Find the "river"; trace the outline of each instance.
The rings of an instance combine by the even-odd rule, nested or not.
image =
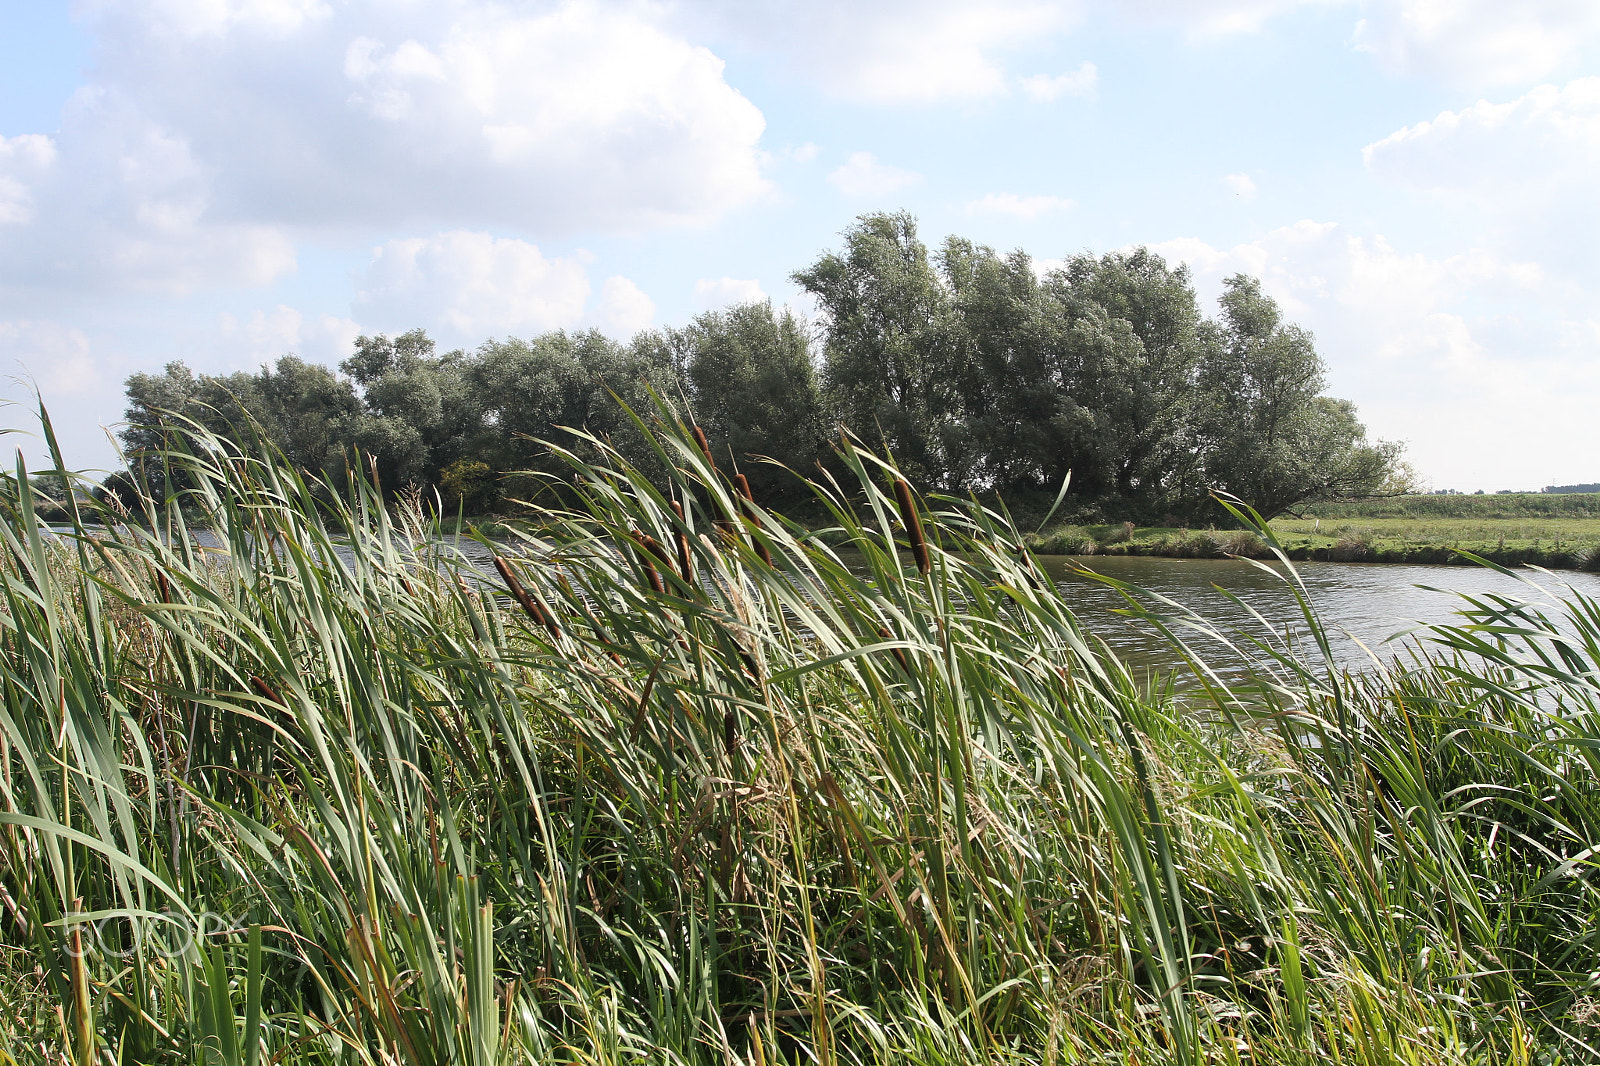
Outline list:
[[[1269,572],[1246,561],[1109,556],[1076,558],[1059,556],[1041,558],[1088,631],[1098,634],[1133,665],[1160,669],[1172,666],[1175,658],[1167,640],[1149,626],[1112,613],[1128,604],[1118,590],[1077,572],[1078,565],[1171,599],[1221,626],[1241,626],[1260,636],[1265,629],[1218,588],[1231,591],[1263,617],[1275,634],[1303,640],[1305,631],[1300,609],[1281,575],[1281,564]],[[1421,624],[1450,623],[1464,603],[1459,594],[1497,594],[1510,598],[1551,600],[1524,582],[1486,568],[1471,566],[1302,562],[1294,564],[1331,639],[1339,665],[1356,670],[1371,665],[1373,654],[1387,660],[1402,650],[1401,643],[1384,643],[1393,635]],[[1518,570],[1553,595],[1567,594],[1567,586],[1586,595],[1600,597],[1600,574],[1570,571],[1546,573]],[[1200,640],[1197,645],[1216,657],[1224,673],[1234,674],[1241,665],[1219,645]]]
[[[1114,612],[1129,605],[1119,590],[1081,573],[1082,567],[1166,598],[1194,611],[1219,628],[1241,627],[1254,635],[1304,643],[1306,631],[1300,609],[1283,577],[1281,563],[1269,570],[1245,560],[1107,556],[1082,557],[1044,556],[1040,558],[1087,631],[1103,639],[1136,669],[1166,671],[1180,662],[1166,637],[1150,625]],[[1571,589],[1600,598],[1600,573],[1517,571],[1546,589],[1548,596],[1523,581],[1484,567],[1453,565],[1372,564],[1305,561],[1293,564],[1328,635],[1338,665],[1354,670],[1370,667],[1374,656],[1387,660],[1404,651],[1404,642],[1388,640],[1400,632],[1427,624],[1450,623],[1464,603],[1459,594],[1549,600]],[[1246,668],[1245,660],[1222,645],[1186,630],[1197,649],[1225,676],[1238,676]],[[464,554],[487,572],[488,556],[476,541],[457,541]],[[1222,590],[1236,594],[1251,610],[1243,609]],[[1250,616],[1253,609],[1267,625]]]

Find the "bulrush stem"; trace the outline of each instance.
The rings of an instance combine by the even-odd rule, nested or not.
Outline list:
[[[680,573],[686,583],[693,584],[695,572],[693,566],[690,542],[688,536],[682,529],[677,529],[675,535]],[[672,510],[681,523],[686,523],[686,519],[684,509],[678,501],[674,500],[670,504]]]
[[[641,551],[640,559],[652,589],[659,595],[665,595],[667,590],[660,574],[657,570],[652,559],[659,560],[663,567],[672,573],[672,565],[669,557],[660,544],[652,537],[635,528],[629,535]]]
[[[494,557],[494,564],[512,596],[535,623],[545,628],[553,639],[559,638],[560,632],[558,624],[550,612],[522,587],[508,563],[498,555]]]
[[[93,1066],[97,1057],[95,1033],[81,924],[75,921],[70,928],[69,947],[75,1030],[74,1035],[76,1066]],[[75,916],[83,911],[83,898],[73,899],[72,909]]]
[[[763,542],[755,534],[755,528],[759,526],[759,511],[754,502],[752,493],[746,476],[741,473],[734,475],[733,479],[741,498],[743,511],[752,528],[750,539],[753,547],[766,566],[771,567],[773,562],[770,553]]]
[[[896,479],[895,490],[903,525],[909,538],[911,549],[920,573],[926,575],[931,571],[931,563],[920,517],[912,498],[910,487],[904,479]]]

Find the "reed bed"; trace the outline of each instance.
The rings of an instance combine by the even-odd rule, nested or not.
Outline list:
[[[1585,598],[1467,601],[1459,623],[1362,675],[1340,673],[1287,562],[1283,595],[1301,597],[1315,637],[1308,656],[1269,643],[1239,643],[1254,680],[1229,686],[1187,647],[1205,621],[1128,587],[1129,609],[1173,636],[1174,675],[1137,678],[1081,626],[1008,521],[971,502],[921,498],[882,460],[843,443],[848,482],[812,485],[833,526],[813,533],[767,511],[680,426],[649,426],[665,476],[652,481],[596,440],[587,459],[568,452],[559,505],[535,506],[491,574],[470,568],[358,476],[341,495],[293,470],[264,446],[240,452],[218,439],[165,457],[175,490],[146,497],[131,519],[80,501],[59,537],[42,527],[21,462],[0,499],[0,1048],[16,1063],[416,1064],[627,1063],[1541,1063],[1592,1061],[1600,1011],[1596,957],[1600,607]]]

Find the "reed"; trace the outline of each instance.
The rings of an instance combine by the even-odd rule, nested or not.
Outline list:
[[[40,524],[26,468],[0,484],[0,963],[0,1047],[17,1062],[373,1064],[677,1063],[1545,1063],[1591,1061],[1596,1037],[1594,848],[1600,840],[1600,604],[1577,595],[1474,598],[1456,621],[1358,676],[1339,672],[1311,604],[1267,526],[1254,524],[1314,636],[1296,647],[1222,632],[1255,673],[1236,684],[1191,650],[1204,619],[1128,586],[1129,611],[1172,636],[1173,675],[1137,678],[1082,627],[1001,515],[944,497],[923,508],[889,464],[846,445],[842,482],[811,487],[832,525],[815,533],[758,508],[744,512],[750,538],[706,535],[744,496],[710,466],[692,429],[650,426],[669,484],[652,483],[596,439],[597,463],[565,452],[569,506],[535,509],[484,573],[356,475],[340,495],[262,449],[240,452],[221,441],[167,458],[183,491],[142,500],[134,522],[83,503],[63,536]]]

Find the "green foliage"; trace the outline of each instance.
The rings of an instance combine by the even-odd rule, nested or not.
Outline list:
[[[829,430],[812,362],[805,323],[786,310],[777,315],[769,302],[744,304],[698,316],[688,328],[668,332],[667,339],[682,361],[694,418],[707,435],[714,457],[738,465],[746,474],[756,497],[769,505],[797,502],[810,495],[794,476],[769,463],[750,462],[753,457],[765,457],[793,471],[811,472],[826,455]]]
[[[929,256],[909,215],[865,215],[844,235],[844,251],[826,254],[793,278],[817,298],[825,319],[825,397],[862,439],[880,442],[920,479],[948,488],[984,488],[1018,500],[1049,492],[1070,476],[1078,510],[1147,516],[1207,514],[1213,490],[1231,493],[1274,515],[1313,500],[1372,495],[1393,479],[1400,448],[1388,443],[1369,444],[1350,403],[1321,396],[1324,368],[1308,333],[1282,322],[1278,309],[1252,278],[1229,278],[1220,323],[1203,320],[1185,268],[1173,269],[1149,250],[1072,257],[1041,282],[1025,253],[1008,255],[952,237],[938,256]]]
[[[825,312],[824,380],[840,419],[867,440],[885,446],[916,481],[952,487],[962,483],[968,471],[958,388],[965,359],[953,329],[953,303],[916,231],[916,222],[908,213],[864,215],[846,234],[843,253],[825,253],[815,264],[794,274],[794,280],[818,299]]]
[[[679,425],[650,436],[661,478],[648,477],[596,436],[565,457],[571,508],[538,508],[502,561],[502,585],[388,509],[371,482],[320,487],[267,447],[241,451],[197,426],[176,423],[169,463],[191,498],[140,496],[143,522],[102,524],[92,503],[63,538],[43,532],[24,468],[0,489],[0,943],[0,1048],[31,1061],[488,1064],[665,1062],[1544,1063],[1588,1061],[1593,1040],[1594,850],[1600,843],[1600,603],[1504,597],[1470,601],[1458,624],[1434,631],[1435,648],[1355,676],[1339,673],[1292,568],[1280,571],[1306,614],[1308,658],[1270,640],[1238,644],[1253,678],[1229,687],[1183,640],[1207,622],[1129,586],[1130,611],[1167,631],[1194,689],[1137,679],[1082,628],[1013,529],[980,507],[896,492],[897,471],[862,451],[841,454],[850,492],[811,486],[835,527],[817,536],[740,500]]]
[[[439,353],[423,331],[358,338],[341,378],[289,355],[257,374],[198,378],[181,363],[129,378],[126,446],[146,491],[180,488],[168,466],[138,464],[174,441],[172,427],[188,420],[242,445],[258,434],[278,446],[291,462],[337,485],[356,464],[393,494],[411,487],[441,489],[459,504],[462,495],[440,479],[464,459],[487,464],[491,472],[472,498],[487,510],[525,498],[561,467],[550,443],[595,456],[587,437],[603,440],[657,477],[663,473],[647,439],[612,400],[640,409],[686,401],[717,455],[745,473],[760,499],[788,507],[809,496],[785,470],[813,472],[839,426],[889,453],[918,485],[998,495],[1021,513],[1045,508],[1071,474],[1068,512],[1078,518],[1217,518],[1212,492],[1229,492],[1271,516],[1317,502],[1408,490],[1398,444],[1368,442],[1352,404],[1320,395],[1324,368],[1308,333],[1287,323],[1253,278],[1229,278],[1219,322],[1202,318],[1186,268],[1173,269],[1147,249],[1072,257],[1041,281],[1026,253],[1005,254],[953,237],[931,255],[910,215],[864,215],[844,235],[844,245],[792,276],[820,305],[821,352],[814,353],[806,323],[763,302],[703,314],[683,329],[643,332],[624,345],[593,331],[487,341],[474,352]]]

